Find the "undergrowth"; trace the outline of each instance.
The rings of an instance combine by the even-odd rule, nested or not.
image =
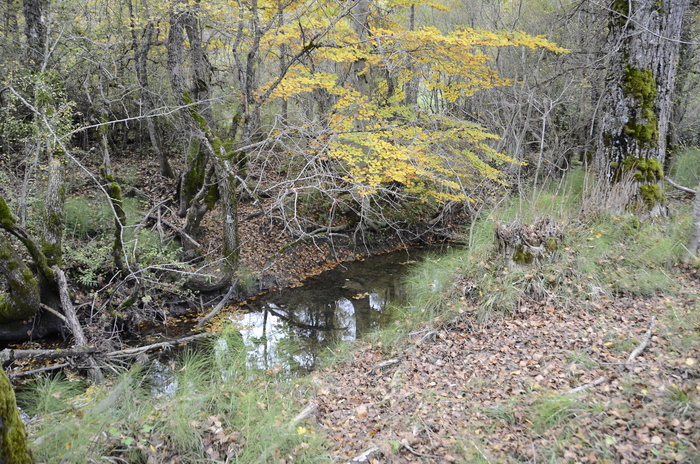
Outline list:
[[[33,451],[37,463],[125,462],[136,463],[166,463],[177,457],[179,463],[219,462],[244,463],[270,458],[291,460],[302,463],[322,461],[324,456],[319,437],[308,429],[289,423],[303,405],[305,389],[303,378],[292,381],[274,378],[247,364],[245,346],[238,332],[231,329],[204,346],[187,350],[166,365],[155,362],[151,365],[134,365],[109,388],[91,387],[77,395],[76,386],[62,378],[38,381],[35,388],[20,395],[19,403],[34,419],[31,429],[35,440]]]

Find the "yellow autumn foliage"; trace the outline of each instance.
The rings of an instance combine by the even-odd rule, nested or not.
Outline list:
[[[306,9],[303,15],[288,14],[295,20],[270,31],[266,40],[269,47],[287,46],[291,55],[302,54],[305,58],[293,66],[271,93],[271,98],[288,99],[321,89],[326,92],[333,104],[324,129],[310,149],[324,159],[335,161],[348,182],[358,185],[364,194],[371,194],[388,184],[400,184],[405,193],[432,201],[466,200],[469,190],[484,181],[505,183],[499,166],[516,161],[490,148],[488,141],[497,138],[476,124],[433,112],[421,105],[406,106],[404,87],[409,82],[418,81],[422,92],[438,92],[443,102],[452,103],[481,90],[510,84],[488,65],[491,60],[487,50],[497,47],[523,47],[544,49],[558,54],[567,51],[539,36],[531,36],[523,32],[490,31],[468,28],[446,33],[432,27],[409,30],[377,15],[369,25],[371,32],[365,40],[359,40],[349,16],[339,18],[328,14],[319,3],[317,9]],[[353,65],[360,68],[355,78],[369,80],[371,89],[369,93],[351,84]],[[394,0],[387,3],[394,9],[424,2]],[[263,85],[261,93],[270,89]]]

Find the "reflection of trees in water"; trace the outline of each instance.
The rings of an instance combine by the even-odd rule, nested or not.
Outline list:
[[[321,276],[307,280],[303,287],[282,290],[268,295],[258,300],[260,306],[259,312],[247,314],[247,321],[258,328],[250,331],[250,340],[255,342],[255,347],[251,354],[251,363],[267,369],[278,365],[286,370],[294,370],[298,367],[308,370],[312,369],[318,353],[334,342],[353,340],[390,322],[391,317],[386,310],[387,303],[403,301],[404,291],[401,285],[401,275],[406,268],[398,263],[406,261],[406,255],[399,253],[393,258],[385,256],[325,273]]]

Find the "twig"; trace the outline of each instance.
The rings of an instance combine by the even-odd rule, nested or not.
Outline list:
[[[19,359],[35,358],[46,359],[64,358],[98,353],[98,348],[91,346],[86,347],[82,347],[67,349],[57,349],[49,350],[39,349],[17,350],[5,349],[0,352],[0,364]]]
[[[317,410],[318,405],[314,403],[309,403],[300,413],[287,423],[284,427],[286,430],[291,429],[300,422],[307,418]],[[266,462],[273,452],[279,447],[281,443],[273,443],[258,457],[257,462]]]
[[[305,408],[296,416],[288,423],[288,427],[293,427],[298,423],[304,420],[314,413],[318,409],[318,405],[314,403],[309,403],[309,405]]]
[[[627,360],[626,364],[628,365],[632,363],[637,356],[645,349],[651,337],[655,324],[655,316],[652,316],[650,325],[647,331],[637,347],[630,355]]]
[[[213,336],[208,333],[203,333],[166,341],[140,347],[106,353],[105,356],[108,358],[128,357],[163,347],[183,344],[198,340],[207,338]]]
[[[195,329],[199,329],[216,315],[221,310],[231,297],[236,291],[239,283],[238,277],[232,284],[228,291],[224,297],[210,313],[200,320]]]
[[[607,377],[602,376],[591,382],[569,390],[567,394],[573,394],[581,392],[593,387],[601,384],[607,381]]]
[[[37,374],[44,372],[62,369],[69,366],[69,363],[63,363],[36,369],[14,373],[8,374],[8,378],[12,379],[29,376]]]
[[[474,443],[472,443],[472,445],[480,454],[486,461],[490,464],[491,462],[478,446]]]
[[[429,332],[421,338],[419,344],[422,344],[429,340],[432,341],[434,341],[437,335],[437,331],[433,331],[435,330]]]
[[[151,215],[147,218],[159,221],[170,228],[175,232],[188,241],[190,244],[199,249],[203,248],[196,240],[186,233],[183,229],[178,227],[164,218],[159,218]]]
[[[434,455],[426,454],[415,451],[412,447],[405,443],[401,443],[401,445],[414,455],[421,457],[438,458],[443,457],[439,455]]]
[[[43,304],[45,303],[40,303],[40,307],[45,310],[48,311],[57,317],[61,320],[66,324],[68,324],[68,322],[64,315],[55,310],[47,305]]]
[[[73,334],[74,344],[76,347],[87,346],[88,344],[82,327],[80,324],[70,297],[67,281],[64,273],[58,266],[54,265],[52,269],[56,277],[56,282],[58,286],[61,305],[65,316],[65,321],[66,325]],[[98,365],[92,355],[87,355],[87,361],[90,373],[94,381],[98,383],[103,383],[105,379]]]
[[[397,359],[390,359],[381,362],[372,367],[370,371],[366,373],[369,374],[377,374],[383,369],[384,369],[388,368],[397,364],[399,364],[400,361]]]
[[[131,357],[152,350],[174,345],[178,345],[207,338],[212,335],[207,333],[202,333],[139,347],[105,353],[101,352],[97,347],[91,346],[79,347],[67,349],[62,349],[44,350],[40,349],[18,350],[5,349],[0,352],[0,364],[19,359],[36,358],[45,359],[68,358],[79,356],[101,356],[109,359]]]
[[[347,464],[359,463],[363,463],[368,462],[371,457],[379,451],[379,448],[375,447],[371,447],[359,455],[347,461]]]

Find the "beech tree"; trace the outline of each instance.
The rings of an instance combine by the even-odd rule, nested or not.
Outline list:
[[[603,99],[603,109],[599,127],[598,146],[596,157],[597,170],[600,180],[609,186],[605,189],[608,197],[602,207],[623,208],[635,203],[642,204],[652,216],[665,214],[664,199],[661,183],[664,173],[669,125],[679,52],[679,42],[684,15],[689,5],[689,0],[646,0],[636,1],[616,0],[610,4],[610,44],[614,52],[610,61]]]

